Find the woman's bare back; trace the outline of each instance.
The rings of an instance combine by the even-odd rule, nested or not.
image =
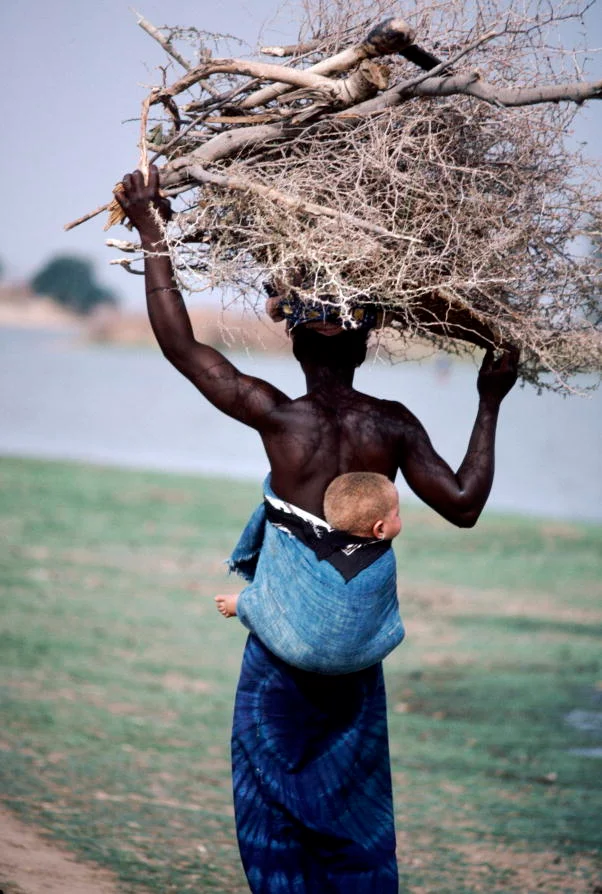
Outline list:
[[[399,454],[404,414],[411,416],[400,404],[379,400],[344,386],[333,388],[317,389],[295,400],[279,405],[270,415],[268,424],[261,433],[271,468],[273,489],[281,498],[321,517],[323,496],[328,485],[337,475],[352,471],[380,472],[393,480],[399,467]]]

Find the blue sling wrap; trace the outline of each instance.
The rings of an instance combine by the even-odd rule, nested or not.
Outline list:
[[[379,663],[402,641],[404,632],[398,608],[395,557],[391,547],[347,582],[342,575],[329,561],[319,560],[314,551],[296,537],[267,520],[263,502],[253,513],[229,561],[229,567],[251,582],[239,595],[237,609],[239,620],[264,643],[272,653],[293,666],[313,673],[338,675],[353,673]],[[268,477],[264,484],[265,496],[277,500]]]

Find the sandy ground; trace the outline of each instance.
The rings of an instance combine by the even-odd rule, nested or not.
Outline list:
[[[32,827],[17,819],[10,811],[0,806],[0,884],[1,894],[67,894],[117,894],[118,889],[116,877],[106,869],[77,860],[67,849],[45,837]]]

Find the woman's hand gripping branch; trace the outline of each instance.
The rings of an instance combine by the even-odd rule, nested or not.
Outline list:
[[[479,373],[477,383],[477,389],[482,400],[488,400],[499,404],[516,383],[518,374],[518,365],[520,353],[519,349],[512,345],[507,344],[502,347],[500,356],[496,359],[493,348],[487,348]]]
[[[138,230],[143,245],[146,249],[149,244],[156,244],[164,241],[164,237],[162,224],[170,219],[172,213],[169,201],[161,195],[159,184],[159,172],[156,166],[151,165],[149,169],[148,183],[146,182],[143,173],[137,170],[130,174],[126,174],[122,179],[123,189],[117,191],[114,195],[133,226]]]

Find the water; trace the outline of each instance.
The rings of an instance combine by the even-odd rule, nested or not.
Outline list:
[[[0,453],[45,458],[69,459],[155,469],[261,479],[268,468],[257,433],[217,412],[157,351],[88,345],[79,341],[76,334],[0,329]],[[516,387],[502,405],[497,443],[496,477],[488,506],[496,509],[569,518],[602,519],[602,390],[587,398],[563,398],[549,393],[538,397],[533,389]],[[356,388],[374,395],[402,401],[424,424],[437,451],[456,469],[464,455],[477,406],[476,369],[469,364],[453,366],[446,374],[431,362],[391,365],[370,361],[357,373]],[[231,356],[242,370],[272,382],[292,397],[302,394],[305,385],[299,367],[291,357]],[[408,498],[408,488],[400,481],[401,497]]]

